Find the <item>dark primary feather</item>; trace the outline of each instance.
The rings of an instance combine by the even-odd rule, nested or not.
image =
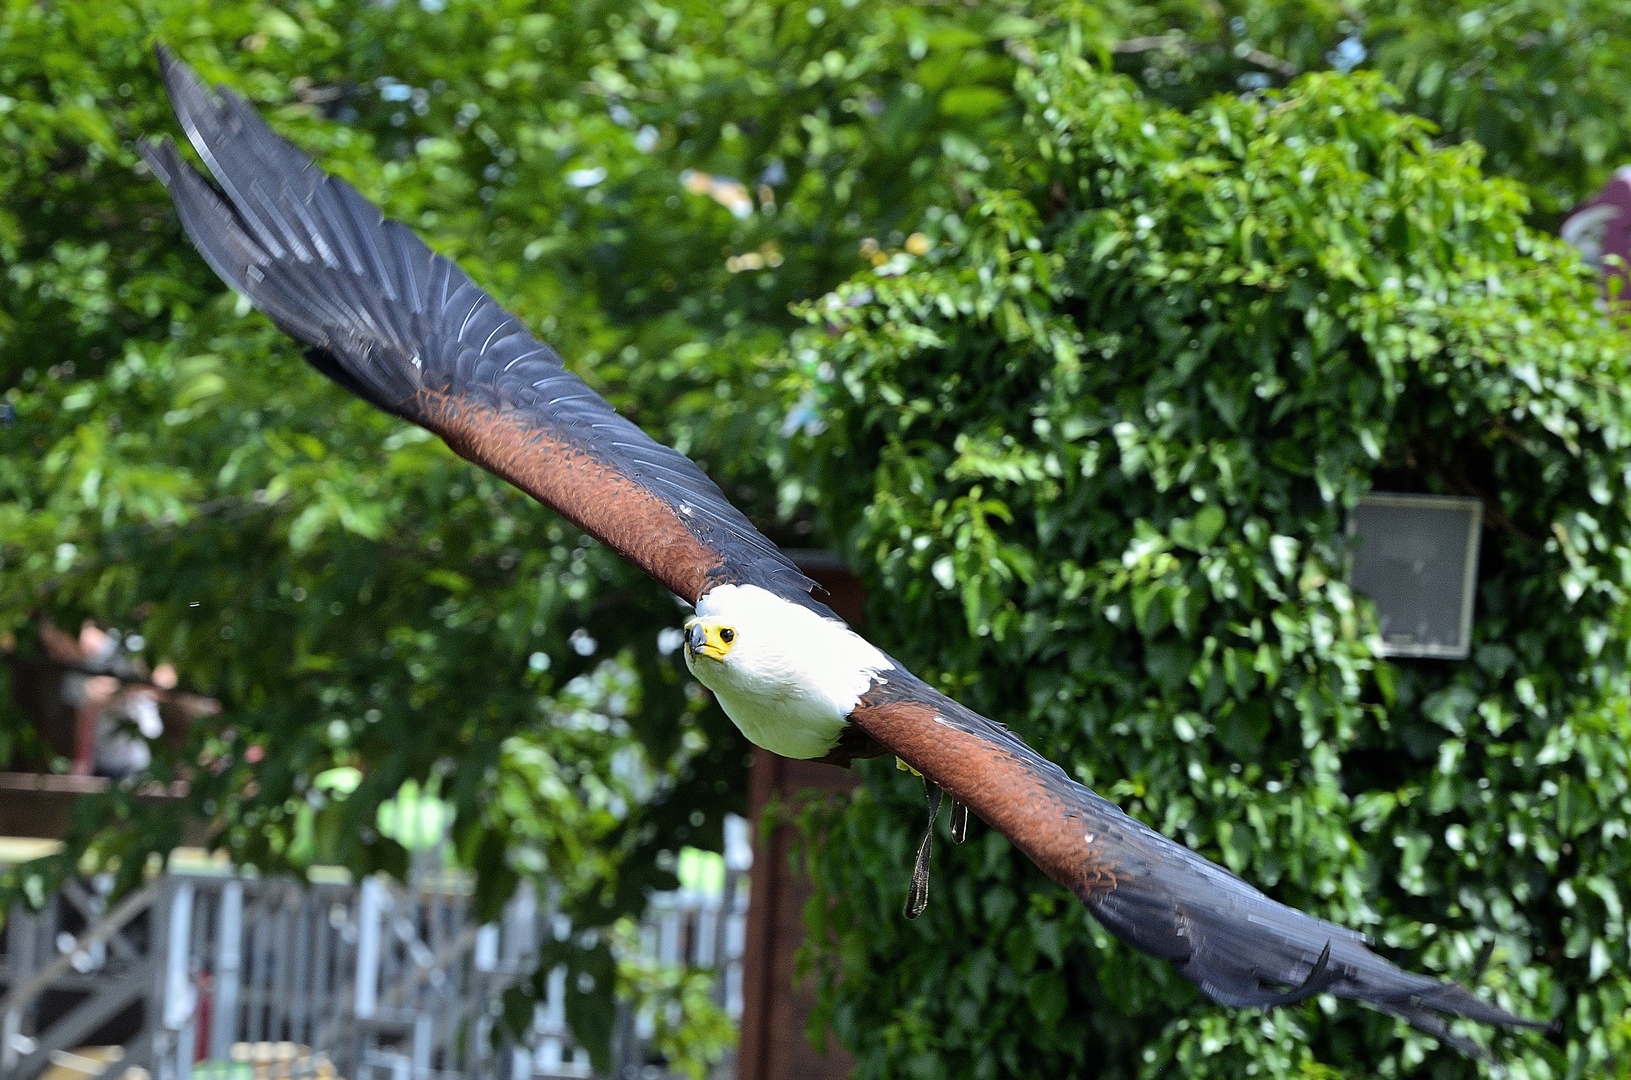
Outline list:
[[[1543,1027],[1482,1000],[1460,985],[1405,971],[1370,950],[1363,935],[1279,903],[1232,874],[1126,814],[1113,803],[1076,782],[1005,727],[973,712],[897,667],[877,682],[851,717],[856,724],[1010,839],[1056,881],[1071,889],[1115,936],[1146,953],[1173,962],[1213,1000],[1232,1007],[1273,1007],[1324,992],[1370,1004],[1472,1055],[1487,1056],[1476,1044],[1447,1030],[1445,1016],[1504,1026]]]
[[[558,355],[474,283],[455,263],[432,252],[411,230],[383,215],[350,185],[319,170],[309,157],[270,130],[252,107],[226,89],[212,93],[189,67],[159,46],[158,59],[179,121],[219,186],[219,191],[183,161],[169,140],[143,145],[144,157],[168,188],[190,238],[216,273],[310,350],[310,363],[342,386],[391,413],[435,429],[468,456],[477,457],[443,419],[447,414],[503,421],[509,442],[528,437],[587,456],[604,475],[621,477],[660,500],[693,537],[716,556],[707,584],[729,581],[759,585],[787,598],[811,605],[811,582],[732,505],[713,482],[687,457],[653,440],[564,367]],[[555,507],[583,524],[572,506]],[[674,587],[655,566],[642,567]]]

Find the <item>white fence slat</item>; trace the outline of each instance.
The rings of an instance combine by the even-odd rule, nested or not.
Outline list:
[[[358,1019],[370,1019],[375,1013],[379,983],[380,945],[383,900],[381,880],[377,876],[371,876],[363,880],[357,906],[358,935],[353,1012]]]
[[[213,997],[208,1052],[213,1059],[226,1061],[237,1034],[242,954],[243,910],[244,887],[241,881],[231,879],[222,887],[218,905],[216,947],[212,977]]]

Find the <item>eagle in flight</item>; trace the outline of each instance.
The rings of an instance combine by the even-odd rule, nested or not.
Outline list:
[[[1448,1031],[1447,1017],[1498,1025],[1534,1026],[1453,983],[1405,971],[1370,950],[1363,935],[1288,907],[1127,814],[1033,751],[1015,734],[933,689],[862,637],[812,595],[813,583],[739,512],[696,464],[626,420],[459,268],[273,131],[245,101],[224,88],[212,93],[192,70],[160,45],[158,59],[178,120],[215,183],[187,164],[169,139],[143,143],[144,158],[168,189],[187,234],[217,275],[306,347],[311,365],[365,401],[438,434],[456,453],[534,496],[695,607],[684,640],[686,664],[750,741],[783,756],[842,764],[887,752],[926,779],[933,821],[943,792],[953,800],[953,838],[962,838],[969,811],[1005,836],[1125,943],[1175,964],[1214,1001],[1232,1007],[1279,1007],[1323,992],[1364,1002],[1470,1054],[1485,1056],[1475,1042]],[[907,915],[919,914],[927,900],[929,837],[924,836],[908,894]]]

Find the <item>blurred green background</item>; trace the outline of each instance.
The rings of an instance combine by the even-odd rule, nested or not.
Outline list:
[[[1501,1003],[1561,1029],[1493,1040],[1514,1077],[1631,1076],[1625,882],[1631,875],[1626,339],[1603,315],[1594,278],[1549,233],[1631,153],[1629,5],[1623,2],[934,4],[727,0],[711,3],[7,2],[0,23],[0,393],[0,644],[17,657],[39,653],[38,626],[96,620],[225,710],[155,750],[151,776],[192,778],[186,806],[236,861],[270,870],[403,868],[409,839],[380,809],[410,780],[435,801],[490,913],[524,876],[553,879],[578,926],[611,925],[675,882],[673,852],[719,848],[722,815],[744,810],[746,744],[686,676],[670,633],[684,615],[667,594],[528,500],[311,373],[294,345],[220,286],[188,244],[132,141],[174,129],[149,49],[156,39],[256,103],[275,126],[471,272],[637,423],[697,459],[778,543],[837,549],[869,583],[869,633],[937,684],[1007,724],[1124,807],[1289,902],[1372,933],[1398,961],[1462,978],[1492,943],[1485,981]],[[862,1077],[1475,1076],[1481,1067],[1377,1015],[1324,999],[1269,1015],[1215,1009],[1172,969],[1118,945],[1004,841],[984,830],[936,864],[936,904],[915,924],[898,919],[922,795],[884,762],[851,803],[807,811],[810,962],[824,989],[814,1023],[853,1051]],[[1373,612],[1342,585],[1344,512],[1369,488],[1479,495],[1488,525],[1471,661],[1379,661]],[[182,815],[115,790],[82,804],[66,850],[5,877],[7,896],[38,897],[88,858],[133,880],[181,839]],[[1,694],[0,767],[58,768]],[[596,1000],[572,1008],[592,1044]]]

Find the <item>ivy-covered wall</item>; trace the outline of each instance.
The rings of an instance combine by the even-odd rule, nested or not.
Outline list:
[[[792,358],[822,412],[811,428],[808,482],[870,586],[869,632],[923,675],[1016,730],[1083,781],[1282,900],[1370,933],[1400,963],[1478,983],[1506,1008],[1561,1024],[1560,1033],[1494,1037],[1513,1077],[1631,1076],[1625,905],[1631,873],[1631,713],[1627,709],[1625,588],[1631,579],[1626,339],[1597,312],[1595,285],[1562,247],[1525,227],[1522,189],[1481,175],[1475,147],[1434,148],[1427,124],[1393,109],[1389,91],[1372,77],[1308,76],[1288,90],[1173,111],[1083,64],[1044,58],[1017,83],[1029,112],[1023,136],[1002,148],[993,186],[929,213],[926,253],[901,252],[814,304]],[[1275,1013],[1214,1008],[1172,968],[1121,946],[999,836],[977,827],[963,848],[939,845],[929,912],[914,923],[899,917],[922,796],[917,782],[883,762],[853,804],[807,819],[827,840],[808,849],[819,896],[808,908],[826,1018],[868,1077],[1462,1077],[1484,1068],[1378,1014],[1325,998]],[[1345,514],[1370,489],[1477,495],[1487,507],[1471,660],[1377,660],[1374,611],[1344,585]]]

